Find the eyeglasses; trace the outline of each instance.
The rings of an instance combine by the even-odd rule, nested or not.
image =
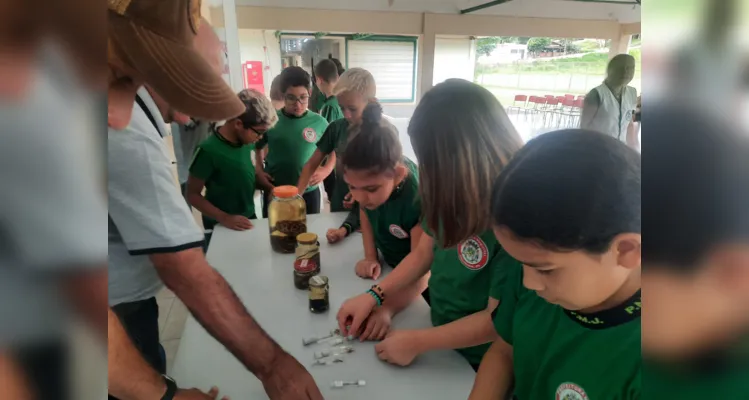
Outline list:
[[[249,129],[253,132],[260,138],[262,138],[265,134],[267,132],[263,131],[259,131],[251,127]]]
[[[285,98],[285,102],[288,104],[294,104],[298,102],[301,104],[307,104],[309,100],[309,96],[304,95],[300,97],[297,97],[293,95],[286,95]]]

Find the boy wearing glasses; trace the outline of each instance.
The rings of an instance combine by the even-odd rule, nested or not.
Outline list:
[[[202,213],[204,228],[210,232],[217,223],[234,230],[244,230],[252,228],[250,220],[256,218],[254,202],[255,184],[255,167],[252,162],[251,152],[256,149],[254,144],[279,120],[271,102],[263,93],[250,89],[239,92],[239,97],[245,106],[245,112],[219,127],[213,126],[211,135],[198,146],[190,164],[187,185],[187,197],[190,204]],[[206,246],[210,239],[211,233],[206,233]],[[201,194],[205,187],[205,197]]]
[[[284,96],[284,107],[278,111],[278,122],[257,144],[258,151],[268,145],[268,153],[264,157],[261,151],[255,153],[258,157],[257,168],[258,183],[265,192],[263,207],[263,218],[267,217],[267,207],[270,200],[269,196],[274,186],[289,185],[296,186],[304,166],[317,148],[316,145],[329,124],[322,116],[308,110],[311,86],[311,76],[300,67],[288,67],[280,74],[280,89]],[[321,199],[318,185],[333,170],[333,164],[322,167],[318,165],[310,181],[310,184],[303,194],[308,214],[320,213]]]

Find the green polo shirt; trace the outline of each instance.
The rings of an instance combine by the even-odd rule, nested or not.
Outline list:
[[[324,102],[319,112],[322,117],[326,119],[329,124],[337,120],[344,118],[343,113],[335,96],[329,96]]]
[[[265,170],[272,177],[275,186],[288,185],[296,186],[304,166],[317,148],[317,144],[328,125],[325,119],[318,114],[308,111],[300,117],[287,114],[282,110],[277,113],[279,119],[276,125],[265,134],[263,138],[257,145],[259,150],[268,145]],[[307,192],[317,189],[317,186],[308,187]]]
[[[310,99],[309,106],[309,110],[314,112],[319,113],[323,106],[326,100],[326,96],[321,92],[317,86],[313,83]]]
[[[421,212],[421,208],[418,196],[418,171],[415,164],[410,160],[404,157],[404,162],[409,170],[409,174],[395,189],[387,201],[376,209],[372,210],[363,209],[372,227],[376,247],[382,254],[386,263],[392,267],[396,267],[411,251],[411,239],[410,232],[412,228],[418,225]]]
[[[231,143],[221,136],[214,128],[214,132],[197,147],[189,168],[189,174],[205,182],[205,198],[213,205],[225,213],[233,215],[242,215],[250,219],[255,219],[255,205],[254,201],[255,185],[255,170],[251,155],[255,145],[249,144],[244,145]],[[217,222],[211,218],[204,215],[203,220],[206,229],[211,229]]]
[[[499,299],[499,290],[502,286],[508,269],[520,265],[517,261],[504,252],[491,229],[471,237],[452,248],[442,248],[438,245],[439,239],[432,234],[423,220],[422,227],[425,233],[435,238],[434,255],[430,269],[429,290],[432,322],[435,327],[446,324],[486,309],[490,297]],[[487,344],[456,350],[472,364],[478,365],[491,344]]]
[[[523,286],[523,266],[511,265],[507,267],[505,283],[500,290],[500,306],[494,320],[496,330],[503,339],[513,347],[513,364],[515,380],[515,400],[558,399],[583,400],[587,399],[630,400],[640,399],[642,390],[641,377],[641,329],[640,314],[641,302],[639,293],[619,307],[592,314],[582,314],[568,311],[543,299]],[[680,398],[669,396],[659,398]]]

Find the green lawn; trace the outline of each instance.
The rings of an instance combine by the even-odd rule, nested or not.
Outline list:
[[[511,64],[495,66],[488,66],[477,65],[475,73],[477,77],[483,74],[493,74],[497,73],[508,74],[531,74],[570,73],[582,75],[600,75],[604,73],[608,62],[608,53],[591,53],[578,57],[552,60],[548,61],[536,61],[525,64]],[[633,49],[629,52],[635,59],[637,67],[635,73],[636,78],[640,76],[641,55],[640,48]]]

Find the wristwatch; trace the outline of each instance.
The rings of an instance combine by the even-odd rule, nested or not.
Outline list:
[[[177,391],[177,385],[174,379],[166,375],[162,375],[162,376],[167,387],[166,391],[162,397],[161,396],[161,400],[172,400],[174,397]]]

